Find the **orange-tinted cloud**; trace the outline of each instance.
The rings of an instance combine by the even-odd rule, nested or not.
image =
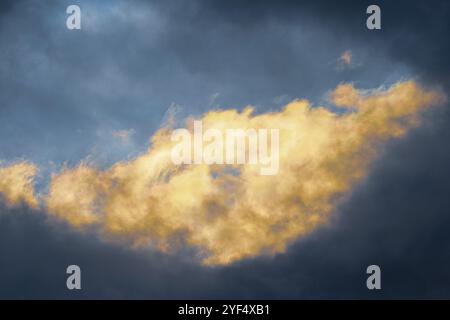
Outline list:
[[[129,161],[119,162],[104,171],[84,163],[74,168],[67,168],[52,176],[48,195],[43,196],[48,213],[79,228],[94,227],[104,237],[136,246],[151,245],[163,251],[168,251],[179,246],[191,246],[197,248],[203,264],[227,264],[246,257],[283,252],[290,242],[313,231],[318,225],[326,223],[337,204],[367,172],[370,161],[376,157],[379,144],[389,138],[401,135],[419,122],[421,111],[444,100],[443,95],[437,91],[424,89],[414,81],[398,83],[386,90],[363,92],[348,84],[341,84],[329,95],[335,105],[348,108],[348,112],[335,113],[323,107],[312,107],[307,100],[294,100],[280,111],[255,115],[251,106],[240,112],[234,109],[210,111],[201,117],[204,129],[212,128],[224,131],[231,128],[250,129],[280,128],[280,157],[278,175],[261,176],[258,165],[245,164],[234,167],[235,171],[231,172],[221,165],[174,165],[171,159],[171,150],[174,145],[170,138],[172,128],[162,128],[152,138],[152,145],[147,152]],[[187,128],[192,130],[192,119],[188,119]]]
[[[350,50],[347,50],[343,52],[337,61],[338,65],[338,68],[342,69],[353,65],[353,56]]]
[[[34,192],[33,179],[37,172],[37,168],[34,164],[24,161],[20,161],[7,166],[0,166],[0,194],[8,206],[18,206],[20,203],[24,203],[34,208],[38,208],[38,201]]]

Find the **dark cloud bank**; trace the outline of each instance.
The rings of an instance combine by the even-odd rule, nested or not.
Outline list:
[[[408,136],[387,145],[381,158],[374,163],[368,178],[361,182],[347,201],[340,206],[331,222],[310,236],[291,245],[285,254],[242,261],[226,267],[204,267],[191,260],[189,252],[171,256],[149,251],[136,251],[95,240],[89,233],[81,234],[46,218],[44,213],[23,208],[11,209],[0,206],[0,298],[432,298],[450,298],[450,152],[447,146],[450,136],[450,115],[446,106],[427,116],[422,127],[411,132]],[[378,2],[382,9],[382,31],[374,33],[364,30],[365,18],[362,14],[369,3],[362,1],[299,2],[295,1],[198,1],[166,1],[155,6],[172,21],[158,47],[140,48],[157,56],[167,53],[189,75],[224,82],[234,81],[236,70],[246,71],[239,83],[249,83],[248,91],[229,88],[230,102],[264,103],[270,96],[256,100],[260,89],[273,84],[272,96],[283,93],[301,95],[293,87],[295,72],[285,60],[291,60],[301,73],[301,62],[294,62],[296,52],[286,39],[278,38],[276,51],[264,46],[263,36],[255,42],[238,47],[228,38],[230,30],[245,41],[258,36],[257,29],[267,25],[284,30],[296,24],[296,19],[304,19],[306,26],[319,28],[322,36],[340,49],[348,46],[364,48],[373,55],[373,70],[384,68],[377,52],[390,64],[406,65],[423,82],[442,86],[448,93],[449,85],[449,5],[447,1],[411,2],[402,1]],[[37,104],[42,98],[46,116],[61,122],[61,134],[69,139],[71,133],[64,132],[64,117],[54,113],[55,105],[63,105],[68,113],[79,105],[74,97],[65,93],[43,95],[39,87],[25,83],[25,71],[18,75],[0,76],[1,114],[8,118],[13,112],[12,103],[20,104],[17,91]],[[1,131],[2,137],[23,138],[33,132],[26,114],[13,116],[17,121]],[[3,2],[0,6],[0,25],[11,27],[13,19],[20,18],[16,9],[25,7],[28,2]],[[65,268],[70,264],[78,264],[82,269],[82,290],[78,292],[67,291]],[[371,264],[379,264],[382,270],[382,291],[367,291],[365,268]],[[90,73],[90,63],[95,69],[95,62],[64,52],[68,66],[86,64],[74,77],[79,80]],[[253,54],[252,44],[267,51],[265,58],[257,56],[246,65],[238,60],[226,61],[227,55]],[[221,49],[220,41],[232,47],[207,59],[201,53],[212,43]],[[125,70],[134,66],[112,51],[102,58],[111,59]],[[95,116],[84,120],[83,113],[77,112],[69,123],[83,122],[87,126],[96,127]],[[356,70],[339,76],[360,78],[362,83],[371,84],[370,76]],[[129,115],[125,122],[144,127],[145,123],[137,120],[140,109]],[[30,30],[32,43],[46,47],[45,34],[37,41],[39,33]],[[309,87],[308,81],[299,80],[299,86],[306,92],[321,91],[322,87]],[[2,158],[13,153],[13,146],[3,143]],[[147,78],[138,69],[131,72],[135,82]],[[171,89],[161,92],[160,104],[171,103],[164,96],[170,96]],[[47,144],[57,146],[63,143],[49,134]],[[174,74],[161,79],[167,85],[178,76]],[[192,103],[199,103],[201,98],[182,94]],[[120,109],[112,106],[112,117],[121,117]],[[7,35],[3,31],[0,45],[6,49]],[[28,31],[24,21],[17,26],[23,33]],[[324,76],[325,86],[332,87],[333,82]],[[273,68],[259,69],[263,64],[270,64]],[[142,60],[141,52],[136,50],[137,60]],[[38,124],[46,131],[44,120]],[[177,29],[177,23],[189,29]],[[204,37],[195,34],[203,30]],[[285,52],[287,59],[279,58]],[[62,83],[57,89],[64,91]],[[117,98],[127,101],[124,95]],[[106,40],[103,46],[110,48]],[[100,99],[92,97],[100,105]]]

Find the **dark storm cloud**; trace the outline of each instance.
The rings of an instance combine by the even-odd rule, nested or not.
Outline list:
[[[321,94],[343,80],[356,81],[368,87],[380,85],[397,70],[401,76],[404,67],[423,81],[449,88],[449,4],[445,1],[377,1],[382,10],[382,31],[365,30],[365,1],[193,1],[131,2],[154,16],[154,22],[143,18],[140,23],[128,24],[118,14],[107,14],[106,5],[96,1],[89,6],[108,17],[88,33],[67,33],[56,26],[64,21],[65,2],[2,1],[0,5],[0,103],[1,125],[0,158],[31,156],[40,159],[77,161],[91,151],[85,147],[100,124],[109,128],[133,127],[142,131],[142,142],[157,125],[170,102],[182,104],[194,113],[207,109],[209,95],[218,92],[221,105],[253,103],[273,107],[268,101],[279,95],[319,98]],[[446,146],[450,138],[450,117],[446,106],[427,117],[423,126],[404,138],[388,145],[382,158],[374,164],[370,175],[339,208],[330,224],[292,245],[285,254],[242,261],[227,267],[205,268],[190,260],[189,253],[169,256],[153,252],[137,252],[99,241],[89,234],[80,234],[45,218],[45,213],[0,207],[0,298],[305,298],[450,297],[450,202],[450,152]],[[345,49],[355,50],[363,59],[364,67],[339,73],[330,71],[338,55]],[[70,264],[81,265],[83,290],[79,293],[65,290],[65,268]],[[382,292],[369,292],[365,287],[365,268],[370,264],[379,264],[382,270]]]
[[[417,1],[357,1],[351,0],[337,1],[267,1],[233,0],[231,1],[208,1],[206,5],[207,9],[202,11],[202,15],[212,20],[226,20],[232,23],[239,24],[243,27],[251,25],[255,26],[272,20],[293,22],[305,19],[332,32],[334,37],[344,39],[350,38],[358,43],[370,45],[374,56],[385,49],[400,62],[413,65],[422,73],[432,79],[439,78],[449,82],[449,62],[446,58],[450,45],[448,39],[448,33],[450,29],[450,22],[448,18],[449,6],[448,1],[438,0],[429,2]],[[370,4],[376,4],[381,7],[382,17],[382,31],[370,31],[365,28],[366,17],[365,10]]]
[[[174,257],[151,251],[131,251],[122,247],[100,242],[88,232],[81,234],[63,225],[47,219],[44,213],[23,208],[9,209],[1,205],[0,210],[0,261],[1,268],[0,277],[0,299],[61,298],[146,298],[197,297],[203,292],[206,296],[214,280],[212,271],[201,267],[189,259],[188,253]],[[79,265],[82,273],[82,291],[69,291],[66,287],[66,267],[73,264]]]
[[[348,202],[341,206],[334,220],[327,226],[289,248],[288,253],[269,258],[263,257],[253,260],[242,261],[228,267],[209,268],[196,265],[186,256],[167,256],[149,251],[134,252],[119,246],[102,244],[87,234],[81,235],[58,224],[49,223],[41,213],[1,209],[0,226],[2,297],[32,298],[37,297],[90,298],[358,298],[415,298],[448,297],[450,293],[448,268],[450,264],[450,241],[448,235],[450,224],[448,191],[450,178],[450,171],[440,170],[448,164],[450,157],[446,150],[437,146],[432,133],[415,132],[407,140],[391,144],[386,151],[392,156],[376,163],[370,177],[363,183]],[[65,267],[74,262],[82,267],[83,290],[79,293],[66,291],[65,286]],[[382,292],[369,292],[365,287],[365,267],[376,263],[382,267]],[[422,146],[420,153],[416,151],[418,140]]]

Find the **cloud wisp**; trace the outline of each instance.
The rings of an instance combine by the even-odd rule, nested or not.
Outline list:
[[[313,231],[316,227],[326,222],[337,205],[367,173],[370,162],[377,157],[380,144],[391,138],[403,135],[412,127],[419,124],[421,111],[445,101],[445,97],[439,90],[425,89],[413,80],[396,83],[388,89],[362,91],[347,83],[342,84],[330,93],[331,101],[344,112],[333,112],[324,107],[312,107],[308,100],[293,100],[280,111],[258,114],[249,106],[241,112],[234,109],[208,111],[201,118],[204,128],[212,128],[224,131],[229,128],[280,128],[279,173],[273,176],[260,176],[258,165],[247,164],[226,166],[201,164],[176,166],[171,160],[171,151],[174,145],[170,138],[172,130],[170,125],[157,131],[151,139],[152,145],[145,153],[131,160],[118,162],[105,170],[84,162],[73,168],[67,168],[52,174],[48,194],[35,195],[32,178],[36,174],[37,166],[24,161],[0,168],[0,192],[10,207],[22,202],[37,208],[39,201],[49,215],[67,222],[77,229],[94,228],[102,237],[134,246],[150,245],[166,252],[185,246],[196,248],[202,264],[223,265],[245,258],[282,252],[290,242]],[[186,126],[191,132],[194,119],[187,119]]]

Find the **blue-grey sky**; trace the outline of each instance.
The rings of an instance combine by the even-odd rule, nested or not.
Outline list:
[[[413,74],[407,65],[389,58],[388,53],[381,45],[375,55],[371,46],[373,36],[367,32],[367,43],[361,42],[356,45],[350,32],[334,33],[325,19],[317,20],[301,9],[295,17],[274,16],[253,21],[254,17],[235,21],[221,16],[223,9],[231,15],[240,10],[238,6],[226,9],[205,8],[205,3],[193,1],[186,2],[102,1],[77,2],[82,9],[82,30],[67,30],[65,8],[74,1],[16,1],[2,14],[0,76],[2,95],[1,135],[10,138],[0,141],[1,159],[28,158],[48,166],[47,161],[76,163],[90,155],[100,161],[121,158],[137,150],[145,150],[147,139],[162,124],[166,112],[171,105],[178,106],[180,122],[184,116],[197,115],[212,108],[242,108],[249,104],[257,107],[260,112],[278,108],[295,98],[309,98],[316,104],[326,103],[326,93],[342,81],[353,81],[358,87],[369,88],[387,85]],[[111,135],[112,130],[135,130],[132,148],[120,144]],[[343,68],[337,60],[345,50],[351,50],[354,60],[352,66]],[[366,16],[363,11],[357,18],[364,29]]]

